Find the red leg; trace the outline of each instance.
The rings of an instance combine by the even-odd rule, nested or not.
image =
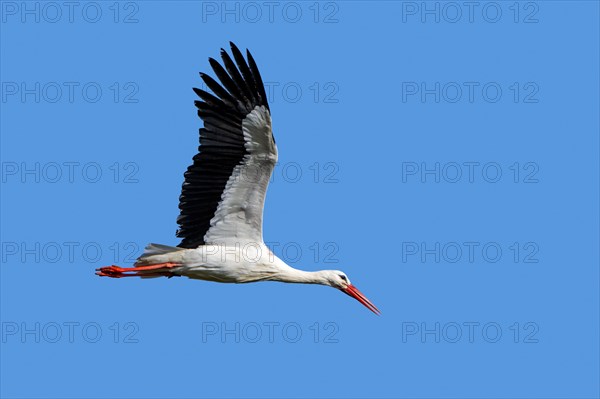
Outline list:
[[[165,271],[166,272],[146,273],[105,273],[101,271],[96,271],[96,275],[100,276],[104,276],[113,278],[132,277],[172,277],[176,275],[171,272]]]
[[[123,268],[115,265],[103,267],[96,269],[96,275],[101,276],[105,276],[114,278],[129,277],[138,277],[145,276],[147,277],[170,276],[174,275],[169,271],[156,271],[155,273],[147,272],[160,269],[167,269],[179,266],[177,263],[162,263],[159,264],[127,268]]]

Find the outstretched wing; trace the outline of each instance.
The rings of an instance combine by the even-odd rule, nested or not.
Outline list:
[[[204,127],[200,129],[200,143],[199,152],[193,159],[193,163],[186,171],[179,204],[180,214],[177,220],[180,227],[176,236],[183,238],[178,247],[193,248],[207,244],[262,243],[262,219],[265,196],[272,171],[277,160],[277,150],[272,133],[270,112],[261,76],[251,54],[247,51],[247,62],[237,47],[230,42],[234,62],[224,49],[220,49],[224,67],[211,57],[209,61],[220,83],[205,74],[200,74],[206,85],[214,94],[194,88],[201,100],[195,102],[200,117],[204,122]]]

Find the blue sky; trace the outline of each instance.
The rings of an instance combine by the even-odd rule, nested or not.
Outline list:
[[[163,1],[46,3],[1,1],[1,244],[1,396],[6,397],[484,397],[551,397],[590,398],[599,396],[598,143],[598,2],[479,2],[469,7],[461,2],[226,2]],[[185,279],[115,280],[94,277],[94,268],[109,264],[130,265],[149,241],[175,245],[177,207],[183,173],[196,152],[198,127],[192,87],[202,87],[198,75],[230,40],[252,51],[266,83],[280,157],[266,200],[264,235],[274,252],[293,266],[307,270],[340,269],[383,311],[379,318],[347,296],[329,288],[271,283],[227,285]]]

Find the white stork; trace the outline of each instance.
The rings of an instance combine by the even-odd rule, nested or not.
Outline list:
[[[261,77],[253,57],[247,50],[247,62],[238,48],[230,42],[234,60],[221,48],[224,69],[215,59],[208,59],[221,84],[204,73],[199,74],[213,94],[194,88],[201,101],[195,101],[199,116],[204,122],[204,127],[200,129],[200,142],[199,153],[193,157],[193,164],[187,168],[180,198],[177,236],[183,241],[176,247],[150,243],[131,269],[113,265],[97,269],[97,275],[116,278],[135,276],[140,277],[179,276],[225,283],[244,283],[262,281],[277,281],[291,283],[320,284],[336,288],[353,297],[377,314],[381,313],[350,281],[344,273],[336,270],[304,271],[292,268],[272,253],[264,243],[262,233],[264,200],[270,178],[279,155],[272,132],[270,111]]]

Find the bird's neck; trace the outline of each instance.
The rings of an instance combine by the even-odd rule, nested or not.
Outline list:
[[[324,276],[322,271],[317,271],[313,272],[300,270],[288,266],[281,269],[274,275],[272,279],[280,282],[291,283],[318,284],[329,285],[328,280]]]

